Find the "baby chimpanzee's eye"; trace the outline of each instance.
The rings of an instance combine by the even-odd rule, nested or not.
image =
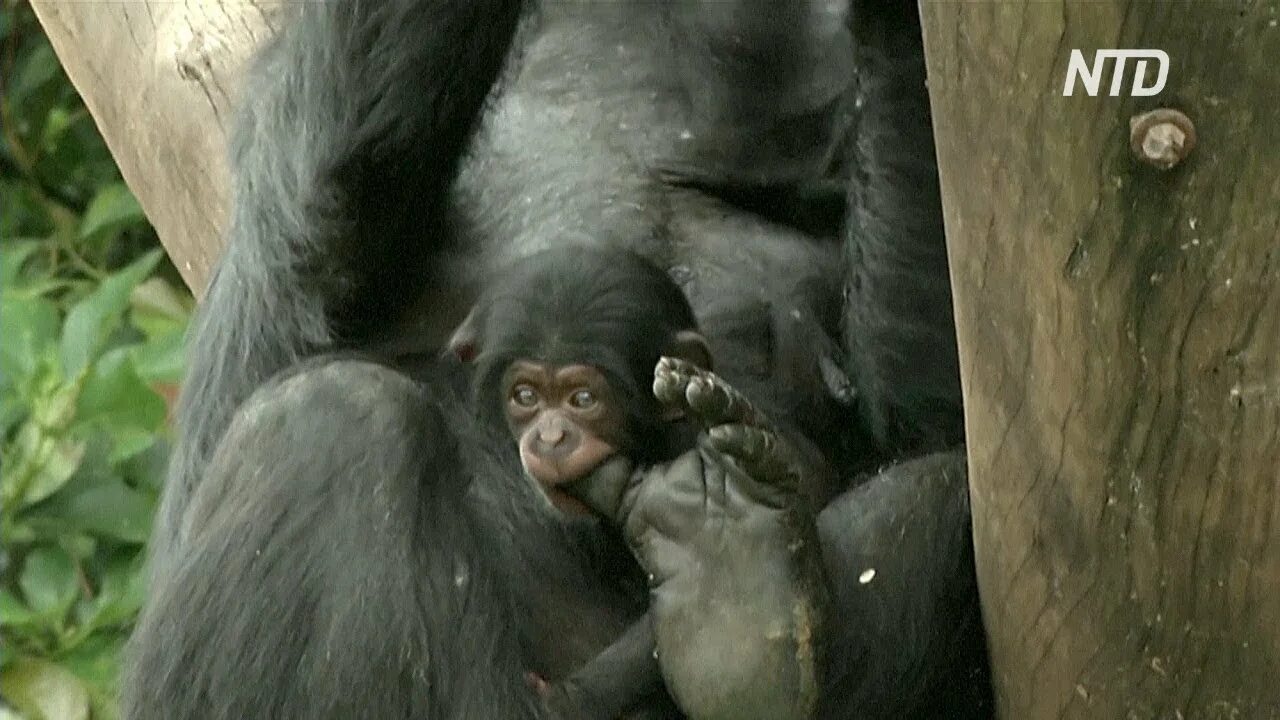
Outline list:
[[[514,387],[511,396],[513,402],[518,405],[526,408],[535,406],[538,401],[538,396],[535,390],[528,385],[522,384]]]
[[[571,402],[572,406],[578,409],[588,409],[592,407],[596,404],[596,396],[589,390],[582,389],[575,392],[571,398]]]

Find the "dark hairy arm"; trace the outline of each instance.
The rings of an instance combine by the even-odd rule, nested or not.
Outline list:
[[[855,1],[852,20],[859,80],[852,112],[857,119],[849,159],[855,177],[848,185],[849,205],[846,233],[847,280],[843,332],[847,350],[846,368],[857,390],[858,410],[875,440],[891,457],[949,448],[963,439],[959,371],[938,178],[936,167],[929,101],[925,86],[924,52],[915,2]]]
[[[357,329],[367,332],[434,281],[426,260],[447,243],[442,214],[447,191],[484,102],[503,67],[522,13],[519,0],[345,0],[303,3],[287,28],[260,53],[248,77],[232,142],[234,205],[228,248],[214,276],[194,330],[190,366],[180,406],[181,429],[161,517],[159,546],[169,545],[194,484],[235,409],[267,378],[309,356],[358,344]]]

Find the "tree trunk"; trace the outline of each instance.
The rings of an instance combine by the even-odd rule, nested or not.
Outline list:
[[[1012,720],[1047,718],[1280,718],[1280,72],[1280,12],[1275,3],[1139,3],[1110,1],[1023,4],[924,2],[924,25],[963,373],[978,570],[1001,717]],[[1097,48],[1159,48],[1171,57],[1167,87],[1156,97],[1132,98],[1107,96],[1109,74],[1098,97],[1062,95],[1072,48],[1091,61]],[[1158,107],[1178,108],[1194,122],[1199,146],[1167,172],[1138,162],[1130,148],[1130,117]]]
[[[243,63],[273,30],[280,3],[243,0],[231,3],[193,2],[69,2],[65,0],[31,0],[34,8],[68,75],[86,103],[131,189],[135,193],[179,271],[196,294],[202,293],[222,246],[230,194],[225,158],[226,136]]]

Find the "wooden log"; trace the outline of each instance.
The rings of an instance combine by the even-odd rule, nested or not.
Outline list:
[[[978,569],[1001,718],[1012,720],[1043,718],[1280,718],[1280,331],[1280,11],[1275,3],[1133,3],[1105,0],[1087,3],[923,3],[926,50],[953,280],[965,400]],[[1171,58],[1166,89],[1148,97],[1109,96],[1110,73],[1098,97],[1062,95],[1070,51],[1081,48],[1089,62],[1098,48],[1158,48]],[[1177,166],[1163,171],[1137,160],[1130,146],[1130,119],[1154,108],[1179,109],[1193,123],[1199,144]]]
[[[230,193],[226,162],[226,138],[244,64],[255,48],[274,31],[282,3],[241,0],[233,3],[136,1],[132,2],[67,2],[63,0],[31,0],[34,8],[68,75],[86,103],[131,189],[135,193],[179,271],[196,294],[202,293],[222,246]]]

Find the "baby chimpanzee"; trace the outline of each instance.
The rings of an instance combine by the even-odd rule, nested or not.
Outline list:
[[[615,642],[571,676],[550,685],[535,678],[534,684],[563,716],[608,719],[630,710],[664,684],[684,714],[693,717],[794,720],[810,717],[817,699],[821,625],[826,589],[813,519],[828,474],[804,443],[776,428],[744,397],[711,372],[711,354],[682,291],[664,272],[628,250],[583,247],[548,251],[523,259],[491,279],[449,345],[455,354],[474,363],[473,389],[482,413],[511,429],[524,469],[553,505],[565,513],[598,515],[620,530],[649,579],[649,612]],[[717,683],[680,683],[681,677],[708,677],[707,668],[716,668]]]
[[[586,247],[545,251],[516,262],[488,280],[476,305],[449,343],[456,355],[475,364],[472,383],[479,408],[489,419],[510,429],[517,439],[522,466],[557,506],[569,511],[588,512],[587,508],[564,492],[564,485],[585,475],[619,452],[645,465],[669,458],[691,447],[693,436],[671,421],[679,419],[679,411],[661,407],[652,392],[654,365],[660,356],[678,357],[700,367],[710,367],[710,352],[682,292],[668,276],[639,256],[623,250]]]

